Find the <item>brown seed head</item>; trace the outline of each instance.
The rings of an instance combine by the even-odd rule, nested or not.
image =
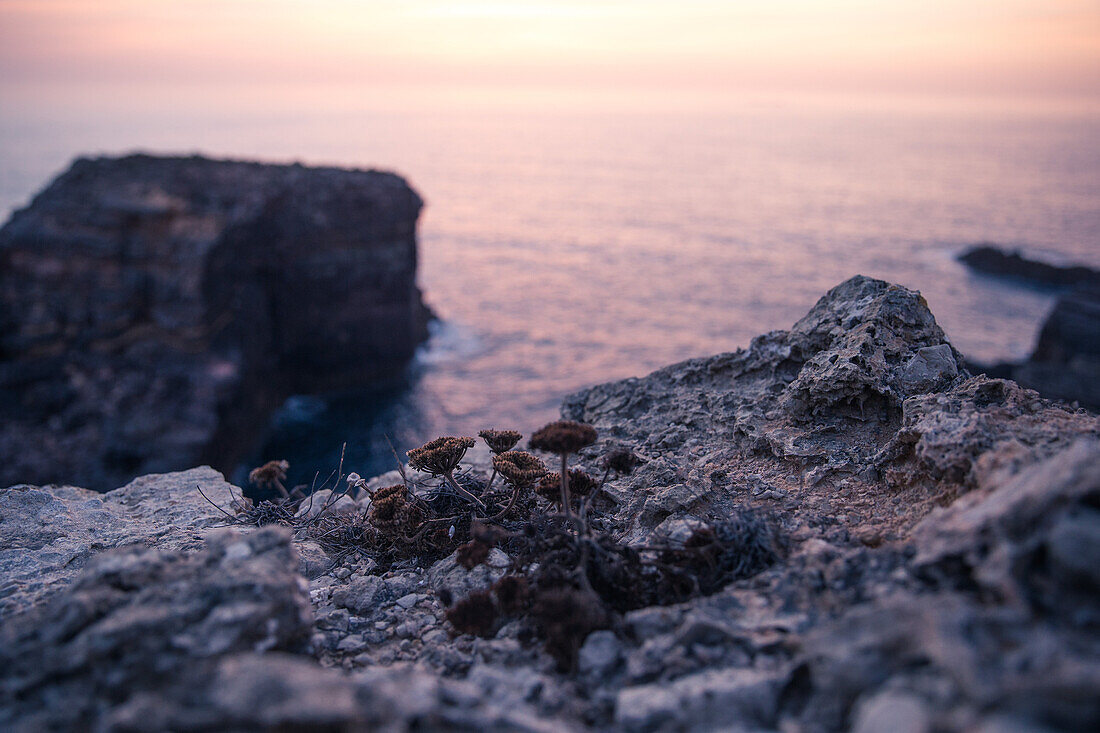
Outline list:
[[[289,468],[289,463],[284,460],[272,460],[259,467],[252,470],[249,475],[249,482],[258,486],[268,486],[285,480],[287,472]]]
[[[406,488],[402,483],[378,489],[372,497],[369,517],[373,525],[393,521],[398,513],[407,503]]]
[[[610,452],[604,457],[603,462],[604,467],[621,474],[629,475],[640,462],[640,460],[637,455],[627,448],[616,448]]]
[[[529,592],[527,579],[523,576],[511,575],[504,575],[492,585],[492,590],[497,599],[500,610],[507,614],[521,612],[528,602]]]
[[[595,489],[599,482],[581,469],[569,469],[569,489],[572,497],[587,496]],[[557,471],[546,474],[536,487],[535,493],[553,503],[561,503],[561,475]]]
[[[596,441],[598,436],[596,429],[589,425],[569,420],[560,420],[549,424],[536,431],[530,439],[529,444],[532,449],[558,454],[567,454],[574,453]]]
[[[475,445],[475,440],[470,437],[448,437],[438,438],[416,449],[408,451],[409,463],[414,469],[427,472],[435,476],[448,474],[456,468],[468,449]]]
[[[485,442],[493,453],[498,455],[511,450],[519,441],[522,437],[522,434],[516,431],[508,430],[497,430],[490,429],[480,431],[479,435]]]
[[[561,475],[557,472],[550,472],[541,479],[535,488],[535,493],[550,502],[556,504],[561,502]]]
[[[529,453],[522,451],[508,451],[493,457],[493,466],[506,481],[517,487],[526,487],[531,485],[547,472],[547,468],[541,460]]]
[[[531,609],[531,615],[546,638],[546,650],[557,660],[560,671],[566,671],[574,668],[580,646],[591,631],[609,626],[610,618],[602,601],[595,594],[568,587],[558,587],[540,591]]]
[[[457,547],[456,558],[457,562],[469,571],[486,561],[489,555],[491,549],[489,545],[478,540],[472,540]]]
[[[482,636],[489,636],[495,624],[497,612],[489,591],[482,590],[474,592],[448,609],[445,613],[447,619],[458,633]]]
[[[576,496],[588,496],[598,486],[599,482],[587,473],[580,469],[569,469],[569,487],[571,495]]]

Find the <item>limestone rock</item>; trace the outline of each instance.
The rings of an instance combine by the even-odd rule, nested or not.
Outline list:
[[[107,702],[125,705],[134,693],[164,686],[178,676],[192,674],[207,667],[210,660],[232,653],[303,649],[312,625],[311,605],[296,570],[298,560],[287,531],[268,527],[245,536],[229,528],[210,535],[205,549],[185,555],[137,546],[104,552],[94,558],[76,582],[52,595],[47,601],[6,620],[0,654],[1,691],[0,722],[30,727],[95,727]],[[60,696],[67,700],[63,706],[53,703]]]
[[[1089,286],[1100,286],[1100,272],[1081,265],[1060,266],[1028,258],[1017,251],[1008,251],[991,244],[982,244],[970,248],[958,256],[959,260],[972,269],[990,275],[1012,278],[1038,285],[1058,287]]]
[[[748,731],[766,729],[772,725],[783,680],[775,675],[748,669],[728,669],[707,671],[680,679],[670,685],[647,685],[625,688],[618,695],[615,717],[616,723],[628,731],[684,730],[715,730]]]
[[[582,641],[576,674],[560,674],[529,619],[506,618],[492,639],[453,634],[437,594],[445,587],[457,598],[490,585],[510,564],[500,547],[470,572],[448,557],[427,568],[405,560],[383,574],[370,558],[347,559],[330,568],[321,547],[302,541],[297,559],[280,529],[221,531],[225,517],[189,486],[196,485],[224,507],[230,488],[210,469],[146,478],[104,496],[65,486],[0,490],[0,549],[0,671],[0,727],[22,730],[69,726],[77,713],[103,730],[181,729],[778,730],[806,733],[883,730],[1008,733],[1100,728],[1100,422],[1095,415],[1046,400],[1012,382],[967,374],[917,293],[861,277],[833,289],[792,331],[765,334],[743,351],[675,364],[646,377],[598,386],[568,398],[564,415],[597,423],[602,442],[577,456],[592,471],[608,447],[628,447],[641,461],[632,474],[613,475],[593,499],[592,526],[653,555],[653,544],[685,542],[703,521],[745,531],[749,549],[767,533],[770,558],[707,596],[628,611]],[[308,597],[316,620],[295,616]]]
[[[992,380],[982,376],[972,378],[950,390],[911,398],[904,403],[902,425],[877,458],[880,465],[892,467],[895,472],[894,481],[940,480],[967,488],[975,486],[983,475],[1010,463],[1021,466],[1049,456],[1081,437],[1100,436],[1100,420],[1044,399],[1008,380]]]
[[[0,596],[0,617],[35,604],[48,591],[72,581],[89,560],[103,550],[133,544],[153,546],[178,554],[198,549],[208,529],[222,524],[225,516],[203,498],[200,490],[227,512],[233,495],[240,496],[218,472],[206,467],[172,474],[144,476],[117,490],[103,494],[79,488],[17,486],[0,491],[0,578],[4,579]]]

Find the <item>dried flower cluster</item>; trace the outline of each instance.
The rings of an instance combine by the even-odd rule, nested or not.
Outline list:
[[[456,561],[468,570],[472,569],[478,565],[484,563],[488,558],[491,548],[489,544],[477,539],[474,539],[459,546],[456,551]]]
[[[498,455],[510,451],[513,447],[517,445],[522,437],[521,433],[511,430],[501,430],[489,429],[480,431],[479,435],[485,442],[490,449],[492,453]]]
[[[588,497],[599,484],[599,482],[581,469],[569,469],[569,485],[571,497]],[[561,498],[560,488],[561,482],[561,474],[557,472],[551,472],[546,474],[538,484],[535,490],[538,495],[555,504],[560,504]]]
[[[687,561],[696,573],[702,592],[710,593],[734,580],[752,576],[776,562],[785,550],[784,540],[769,520],[755,511],[744,509],[731,515],[723,520],[695,530],[684,543],[684,550],[687,554],[679,559]]]
[[[547,473],[547,468],[541,460],[531,454],[521,451],[508,451],[493,457],[493,467],[507,482],[516,487],[526,488],[530,486]]]
[[[277,489],[282,496],[287,497],[288,493],[283,483],[286,479],[290,464],[284,460],[272,460],[252,470],[249,475],[249,483],[262,488],[268,487]]]
[[[595,443],[598,437],[597,431],[592,426],[574,421],[566,420],[561,420],[550,423],[537,431],[530,437],[529,446],[533,449],[560,455],[576,453],[583,448]]]
[[[414,469],[426,472],[434,476],[448,476],[458,466],[468,449],[475,445],[475,440],[470,437],[452,437],[448,436],[435,439],[419,448],[408,451],[409,464]]]
[[[523,576],[511,575],[504,575],[488,589],[475,591],[456,603],[448,590],[440,593],[440,600],[449,607],[444,614],[457,633],[488,637],[496,631],[498,622],[505,616],[518,614],[528,609],[530,601],[527,579]]]
[[[372,497],[371,506],[368,517],[372,524],[379,527],[387,526],[401,522],[410,512],[410,504],[406,487],[402,484],[397,484],[378,489]]]
[[[605,456],[602,462],[603,466],[606,470],[613,471],[620,474],[627,475],[631,474],[641,461],[637,455],[629,449],[620,447],[612,450]]]
[[[774,563],[786,549],[780,534],[768,517],[748,510],[727,512],[722,520],[698,527],[685,542],[666,541],[643,549],[626,545],[599,531],[607,521],[595,499],[610,474],[629,474],[642,460],[624,446],[608,452],[599,463],[604,475],[600,481],[579,468],[568,468],[568,456],[596,442],[598,435],[592,426],[562,419],[537,430],[529,441],[532,449],[559,455],[562,470],[552,473],[537,456],[514,448],[522,436],[516,431],[485,430],[479,433],[493,453],[493,472],[489,479],[457,469],[475,439],[444,436],[408,452],[410,466],[437,478],[426,482],[422,477],[376,490],[369,510],[348,514],[325,511],[344,491],[364,491],[369,484],[355,473],[344,476],[339,466],[331,494],[319,513],[296,514],[301,501],[291,497],[253,505],[242,496],[226,516],[237,523],[284,523],[321,544],[338,561],[352,553],[372,558],[381,572],[397,561],[413,561],[424,567],[453,553],[457,563],[469,570],[487,562],[494,548],[502,550],[509,563],[503,576],[490,586],[456,600],[446,587],[438,592],[455,633],[491,636],[506,622],[519,619],[528,633],[540,636],[561,670],[573,669],[585,637],[595,629],[615,628],[617,615],[645,606],[678,603],[696,594],[714,592],[729,582],[754,575]],[[286,462],[274,461],[253,472],[254,482],[281,482],[286,476]],[[509,488],[492,490],[498,474]]]
[[[489,591],[483,590],[470,593],[467,597],[446,610],[445,616],[457,632],[479,636],[488,636],[493,629],[497,619],[497,611]]]

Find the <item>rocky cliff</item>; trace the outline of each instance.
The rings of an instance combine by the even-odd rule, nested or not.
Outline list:
[[[523,619],[506,623],[485,639],[456,634],[444,617],[443,596],[483,588],[509,566],[504,543],[470,571],[450,557],[431,564],[379,563],[367,553],[328,555],[301,523],[291,528],[224,528],[231,488],[209,468],[146,478],[101,496],[76,488],[20,486],[0,493],[0,726],[20,731],[80,724],[101,729],[358,729],[842,731],[980,731],[984,733],[1097,729],[1100,721],[1100,419],[1042,398],[1010,381],[969,376],[919,294],[884,282],[856,277],[832,290],[792,329],[759,336],[747,349],[670,366],[646,377],[594,387],[567,398],[563,413],[595,424],[601,441],[581,455],[592,470],[610,447],[630,449],[641,465],[608,480],[592,505],[596,528],[644,553],[690,534],[696,526],[749,512],[768,517],[783,540],[781,558],[710,593],[672,604],[634,607],[583,640],[575,670],[562,674]],[[356,512],[356,501],[341,498],[329,511]],[[393,483],[396,473],[367,484]],[[468,460],[472,482],[480,462]]]
[[[1100,287],[1080,289],[1060,297],[1041,329],[1033,352],[1025,362],[995,365],[990,371],[1007,376],[1050,397],[1078,403],[1094,411],[1100,411],[1100,383],[1096,380],[1100,372]]]
[[[399,176],[380,172],[138,155],[78,160],[0,230],[0,483],[74,481],[98,489],[111,489],[139,474],[208,463],[227,471],[252,442],[273,407],[289,394],[359,384],[398,373],[425,335],[427,313],[416,285],[416,221],[423,202]]]

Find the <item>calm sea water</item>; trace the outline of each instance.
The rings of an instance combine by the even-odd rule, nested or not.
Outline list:
[[[30,107],[0,113],[0,211],[20,205],[76,154],[146,150],[389,168],[404,174],[428,202],[421,224],[421,285],[441,320],[400,388],[320,398],[294,397],[278,416],[262,457],[287,457],[299,479],[333,468],[342,443],[348,441],[348,467],[366,474],[392,467],[387,435],[401,451],[437,434],[472,434],[484,426],[530,430],[555,416],[563,395],[582,386],[648,372],[676,360],[735,349],[766,330],[789,327],[828,288],[858,272],[920,289],[955,345],[972,359],[991,361],[1024,357],[1053,301],[1053,296],[972,275],[953,259],[968,244],[990,240],[1051,259],[1100,265],[1100,114],[1019,107],[756,100],[715,109],[644,111],[628,109],[457,105],[372,108],[369,103],[330,109],[224,111],[157,109]]]

